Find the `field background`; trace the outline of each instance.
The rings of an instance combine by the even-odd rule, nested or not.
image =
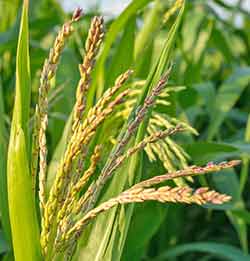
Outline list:
[[[189,135],[176,140],[188,154],[190,164],[204,164],[210,161],[221,161],[235,158],[243,160],[241,166],[223,173],[196,180],[194,185],[207,185],[232,196],[232,203],[219,207],[203,207],[149,203],[136,206],[126,242],[122,259],[126,261],[149,260],[248,260],[250,212],[249,171],[250,145],[250,1],[231,1],[215,0],[205,1],[193,0],[188,2],[177,37],[172,59],[174,64],[170,84],[174,86],[184,86],[177,92],[173,92],[168,99],[169,104],[158,108],[159,112],[187,122],[198,131],[199,136]],[[48,139],[49,153],[48,157],[50,161],[59,141],[75,100],[75,87],[79,78],[77,64],[81,63],[81,57],[84,52],[83,43],[86,38],[91,17],[96,14],[103,14],[106,22],[106,32],[131,1],[93,1],[69,1],[41,0],[30,2],[31,7],[29,12],[32,95],[32,104],[31,115],[33,115],[36,102],[40,71],[44,60],[48,53],[59,26],[67,19],[68,13],[76,6],[83,7],[85,16],[77,26],[76,31],[64,53],[50,97]],[[176,17],[176,12],[164,23],[164,17],[174,1],[147,1],[152,3],[142,8],[116,32],[115,39],[111,47],[106,61],[104,87],[108,86],[119,73],[129,68],[137,68],[137,80],[145,80],[151,67],[157,59],[171,25]],[[8,139],[14,99],[16,50],[21,10],[21,1],[17,0],[8,1],[0,0],[0,142],[0,174],[3,175],[5,167],[5,152]],[[145,177],[165,170],[160,161],[156,161],[145,167]],[[0,259],[9,249],[2,223],[0,227]],[[138,44],[138,33],[148,21],[152,22],[144,36],[146,38]],[[3,220],[5,206],[1,203],[1,219]],[[156,15],[152,18],[152,10],[156,10]]]

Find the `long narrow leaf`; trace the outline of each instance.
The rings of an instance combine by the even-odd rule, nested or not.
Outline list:
[[[250,81],[250,67],[244,67],[242,68],[237,68],[231,76],[223,83],[218,92],[215,102],[214,109],[211,113],[211,123],[208,129],[208,140],[212,140],[225,118],[227,114],[235,104]]]
[[[122,30],[131,17],[132,17],[140,10],[150,2],[153,0],[134,0],[111,25],[109,30],[106,36],[105,42],[102,53],[101,54],[98,63],[97,62],[95,73],[93,78],[94,78],[91,91],[89,95],[88,102],[88,106],[91,106],[92,104],[95,93],[97,90],[97,99],[103,93],[104,87],[104,74],[105,64],[111,48],[114,42],[118,35]]]
[[[126,25],[120,41],[118,45],[116,46],[116,50],[112,59],[109,69],[107,73],[106,84],[107,86],[111,86],[117,77],[119,75],[125,71],[129,68],[130,68],[133,63],[134,42],[136,25],[136,17],[134,16],[130,18],[130,19]]]
[[[16,144],[10,144],[11,148],[9,150],[8,175],[8,192],[10,212],[10,219],[11,225],[13,246],[15,259],[17,261],[21,261],[25,260],[28,261],[41,260],[40,250],[39,231],[37,220],[35,205],[35,201],[33,197],[31,180],[29,170],[24,133],[23,133],[22,129],[17,127],[16,135],[13,138]]]
[[[16,61],[16,87],[15,100],[12,123],[11,134],[10,141],[15,131],[15,126],[20,125],[24,131],[26,143],[28,144],[28,125],[30,105],[31,86],[30,79],[30,70],[29,47],[29,43],[28,39],[29,35],[28,28],[28,0],[24,0],[23,9],[21,21],[20,28],[18,43]]]
[[[9,145],[7,165],[8,189],[8,197],[12,238],[15,260],[19,261],[26,260],[40,260],[40,254],[39,237],[38,224],[36,215],[35,202],[32,191],[31,183],[31,179],[29,171],[28,154],[28,146],[29,142],[28,135],[29,110],[30,104],[30,65],[29,56],[28,23],[28,0],[24,0],[23,6],[16,60],[16,91],[14,108]]]

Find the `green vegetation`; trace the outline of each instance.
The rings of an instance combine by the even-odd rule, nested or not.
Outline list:
[[[222,1],[213,1],[229,12],[229,19],[222,19],[210,5],[203,1],[167,1],[133,0],[118,17],[106,21],[98,12],[86,13],[79,8],[70,15],[66,14],[55,0],[27,1],[0,1],[0,116],[0,257],[4,260],[99,260],[236,260],[250,260],[248,253],[248,228],[250,217],[248,202],[250,139],[249,89],[250,79],[250,14],[241,7],[241,3],[231,7]],[[241,14],[243,25],[235,25],[234,18]]]

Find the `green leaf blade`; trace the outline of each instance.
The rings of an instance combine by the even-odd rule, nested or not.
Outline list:
[[[10,144],[8,167],[8,192],[12,237],[15,260],[20,261],[25,260],[30,261],[37,260],[41,260],[39,237],[39,230],[37,220],[34,197],[33,199],[32,187],[29,170],[24,133],[21,128],[17,127],[17,131],[14,138],[15,144]]]
[[[236,68],[232,75],[223,83],[219,89],[218,93],[215,100],[214,110],[211,113],[211,123],[208,129],[208,140],[212,140],[216,134],[219,128],[223,122],[227,114],[235,104],[250,81],[250,67],[245,67],[241,68]]]
[[[13,247],[15,260],[20,261],[25,260],[29,261],[37,260],[41,260],[38,220],[36,215],[35,200],[33,194],[29,169],[29,145],[28,128],[31,90],[30,85],[30,69],[29,46],[28,15],[29,0],[24,0],[20,28],[16,60],[16,90],[13,116],[9,143],[7,164],[8,198]]]

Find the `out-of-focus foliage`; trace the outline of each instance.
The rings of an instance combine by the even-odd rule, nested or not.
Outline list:
[[[167,98],[168,106],[158,103],[155,113],[187,122],[199,132],[199,136],[190,135],[179,137],[178,141],[188,154],[190,163],[201,164],[211,160],[227,160],[237,156],[242,159],[242,168],[228,171],[220,176],[215,175],[208,178],[202,178],[198,181],[203,185],[211,184],[221,192],[230,194],[234,199],[231,203],[215,209],[209,206],[205,209],[200,209],[194,206],[188,209],[184,206],[153,204],[135,205],[127,235],[124,247],[122,260],[168,260],[177,256],[179,260],[216,260],[228,258],[232,260],[241,260],[249,246],[248,240],[250,219],[249,207],[249,191],[250,121],[250,14],[239,5],[231,6],[219,0],[203,1],[188,1],[177,36],[173,58],[173,73],[170,81],[173,87],[186,86],[177,92],[171,92]],[[148,73],[159,57],[159,52],[164,44],[171,26],[176,18],[176,12],[165,22],[163,18],[174,1],[164,4],[160,1],[134,1],[140,7],[121,14],[119,22],[114,23],[112,19],[106,22],[107,29],[112,30],[107,36],[107,42],[98,62],[96,77],[93,81],[93,86],[100,93],[111,84],[116,76],[129,67],[134,69],[138,82],[146,80]],[[52,168],[56,158],[56,152],[60,150],[58,143],[63,132],[66,120],[74,103],[75,86],[79,78],[77,66],[84,51],[83,45],[91,17],[95,12],[86,12],[85,17],[77,26],[75,34],[64,52],[50,96],[48,143]],[[14,100],[16,50],[21,12],[21,1],[0,1],[0,153],[5,156],[7,148],[8,133]],[[29,15],[31,80],[32,84],[32,106],[31,115],[33,115],[38,89],[40,70],[57,31],[67,16],[58,3],[54,0],[30,1]],[[8,220],[6,210],[7,196],[1,184],[1,203],[0,254],[7,253],[6,260],[11,256],[10,252]],[[150,163],[146,159],[141,172],[144,178],[158,174],[160,170],[164,171],[164,164],[156,157],[157,161]],[[0,158],[0,184],[5,183],[6,162],[4,158]],[[217,14],[217,9],[207,2],[212,2],[227,11],[230,15],[226,19]],[[235,24],[234,19],[237,14],[242,16],[242,25]],[[116,225],[117,233],[124,231],[124,227],[118,228],[122,223],[118,221]],[[79,255],[85,252],[84,241],[78,251]],[[93,102],[94,94],[90,92],[89,103]],[[103,128],[112,135],[110,125]],[[143,158],[148,158],[144,152]],[[198,245],[199,240],[204,242]]]

